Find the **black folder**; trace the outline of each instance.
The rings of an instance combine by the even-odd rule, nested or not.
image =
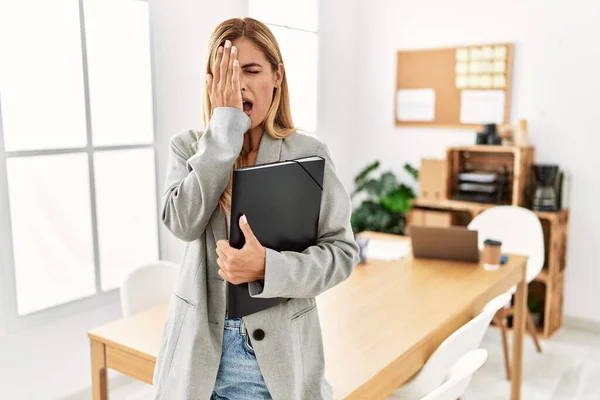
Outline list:
[[[318,228],[325,161],[320,155],[292,160],[282,161],[235,169],[233,173],[231,214],[229,242],[232,247],[240,249],[245,245],[245,238],[239,226],[239,218],[245,214],[253,232],[263,246],[278,251],[289,251],[300,252],[317,243]],[[228,318],[240,318],[276,305],[288,300],[287,298],[254,298],[249,295],[248,283],[235,285],[228,282]]]

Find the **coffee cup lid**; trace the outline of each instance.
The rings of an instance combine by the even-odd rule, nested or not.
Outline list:
[[[501,246],[502,243],[500,241],[492,239],[487,239],[484,241],[484,245],[495,246]]]

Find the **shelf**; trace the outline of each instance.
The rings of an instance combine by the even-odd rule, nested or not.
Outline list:
[[[537,275],[533,281],[536,282],[548,283],[550,280],[550,274],[549,274],[547,269],[545,267],[540,273],[538,276]],[[558,276],[562,279],[564,279],[565,275],[565,269],[558,271]]]
[[[417,198],[412,200],[412,205],[418,207],[440,208],[445,209],[451,210],[466,211],[482,211],[489,208],[496,206],[496,204],[482,203],[471,202],[456,200],[445,199],[441,200],[431,200],[425,199]]]
[[[557,221],[564,215],[568,215],[569,210],[567,209],[563,209],[554,212],[550,211],[533,211],[538,217],[546,219],[552,222]]]
[[[549,282],[549,274],[547,269],[545,267],[535,279],[534,277],[534,281],[538,282],[547,283]],[[560,270],[559,272],[559,276],[562,278],[564,278],[564,270]]]
[[[521,146],[523,147],[515,146],[491,145],[474,145],[476,146],[471,146],[453,147],[451,148],[460,151],[482,152],[491,153],[503,153],[518,152],[524,149],[532,149],[532,146]]]
[[[545,269],[543,269],[540,273],[540,274],[533,280],[538,282],[547,283],[548,281],[548,271]]]
[[[502,204],[481,203],[448,199],[438,200],[434,200],[415,198],[412,202],[412,206],[416,207],[431,208],[435,208],[449,210],[474,212],[478,213],[489,208],[502,205]],[[539,217],[552,221],[560,219],[564,215],[568,214],[568,208],[554,212],[546,211],[540,211],[530,210]]]

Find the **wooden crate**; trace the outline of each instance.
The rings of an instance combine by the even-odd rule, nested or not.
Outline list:
[[[531,178],[531,167],[534,156],[534,148],[530,146],[526,147],[506,146],[480,145],[479,146],[453,147],[447,149],[447,155],[448,199],[455,199],[458,176],[461,172],[474,171],[481,171],[502,173],[506,170],[508,174],[508,189],[499,204],[508,204],[526,206],[527,194]]]
[[[550,338],[562,325],[563,321],[564,286],[564,270],[558,274],[556,278],[549,280],[546,285],[545,307],[544,312],[543,337],[546,339]]]
[[[568,210],[562,210],[558,212],[535,212],[541,220],[544,229],[545,243],[545,264],[541,274],[535,279],[546,284],[544,319],[543,330],[544,338],[549,338],[556,330],[562,326],[563,316],[564,274],[566,263],[569,214]]]

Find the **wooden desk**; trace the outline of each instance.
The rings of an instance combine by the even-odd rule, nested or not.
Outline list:
[[[92,388],[93,400],[108,400],[108,387],[106,378],[107,368],[113,369],[150,384],[152,384],[153,373],[167,311],[167,306],[162,306],[125,318],[121,319],[103,326],[89,331],[88,335],[90,340],[91,356]]]
[[[510,255],[507,263],[499,271],[489,272],[471,264],[434,260],[416,260],[411,258],[395,261],[370,261],[365,265],[358,265],[351,277],[317,298],[325,348],[326,377],[335,389],[335,398],[358,399],[383,399],[420,369],[435,349],[444,339],[478,313],[489,300],[518,284],[515,303],[513,354],[512,399],[519,400],[522,374],[522,347],[527,289],[524,283],[526,257]],[[167,308],[159,307],[90,331],[93,383],[93,400],[107,400],[106,368],[112,368],[151,384],[153,370]],[[366,232],[364,236],[401,240],[398,237]]]

